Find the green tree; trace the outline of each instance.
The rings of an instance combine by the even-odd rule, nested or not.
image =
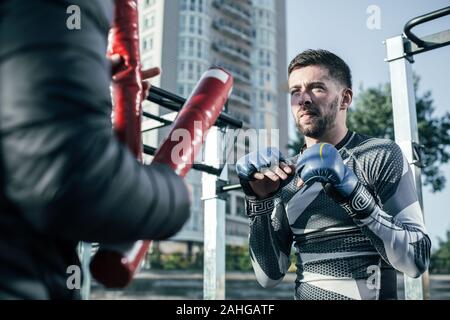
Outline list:
[[[430,261],[430,273],[450,274],[450,229],[447,233],[447,239],[445,240],[439,239],[439,249],[434,252],[431,256]]]
[[[248,246],[227,246],[226,251],[226,271],[241,271],[246,272],[252,270],[251,261],[248,253],[249,251]]]
[[[424,184],[429,186],[433,192],[442,191],[445,187],[445,177],[439,167],[443,164],[448,163],[450,156],[449,148],[450,144],[450,112],[445,113],[441,118],[434,115],[435,108],[430,90],[419,96],[417,94],[419,88],[420,78],[415,76],[414,83],[414,87],[416,95],[416,103],[418,127],[420,144],[424,146],[423,159],[424,167],[422,171],[423,180]],[[354,104],[351,108],[348,114],[348,129],[364,134],[380,138],[386,138],[394,140],[394,127],[392,111],[391,91],[389,83],[381,86],[364,89],[362,86],[360,94],[355,98]],[[298,153],[303,143],[303,138],[299,132],[297,139],[287,146],[295,153]]]
[[[288,144],[288,148],[291,152],[294,155],[298,154],[302,148],[305,142],[304,136],[301,134],[299,130],[296,130],[296,139]]]

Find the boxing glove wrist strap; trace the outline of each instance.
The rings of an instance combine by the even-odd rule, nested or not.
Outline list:
[[[354,219],[362,220],[368,217],[374,211],[376,204],[375,200],[369,192],[362,184],[358,182],[355,188],[348,198],[343,198],[330,183],[324,185],[324,189],[326,193],[338,203],[339,203],[344,210]]]
[[[247,216],[250,218],[263,215],[271,214],[274,208],[274,199],[273,197],[261,200],[253,199],[246,197]]]

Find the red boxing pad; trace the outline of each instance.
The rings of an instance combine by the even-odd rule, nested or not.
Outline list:
[[[141,130],[143,91],[142,86],[141,67],[139,47],[139,34],[138,19],[137,0],[116,0],[116,4],[114,24],[110,32],[109,39],[108,55],[119,54],[124,61],[125,69],[116,74],[112,86],[112,93],[114,109],[114,117],[113,124],[116,135],[120,141],[127,145],[134,155],[140,160],[142,160],[142,139]]]
[[[191,95],[177,117],[172,130],[166,139],[157,151],[153,161],[157,163],[165,163],[172,167],[177,174],[184,177],[191,168],[198,152],[206,138],[207,132],[214,124],[221,113],[231,91],[233,83],[232,76],[222,69],[218,68],[210,68],[202,77]]]
[[[193,164],[196,156],[206,138],[207,133],[217,120],[232,90],[233,80],[232,76],[221,68],[210,68],[203,76],[175,120],[173,128],[169,135],[157,151],[154,158],[153,162],[169,164],[179,176],[185,176]],[[91,263],[91,272],[98,281],[110,288],[122,288],[129,284],[149,249],[151,241],[138,241],[132,245],[110,246],[101,248]]]
[[[115,75],[112,85],[112,93],[114,113],[113,125],[115,133],[119,140],[130,149],[140,162],[142,159],[142,135],[141,130],[143,93],[142,84],[139,44],[138,12],[137,7],[137,0],[115,0],[115,15],[113,25],[110,31],[109,38],[108,56],[118,54],[122,57],[125,67],[124,69]],[[97,279],[100,283],[110,282],[109,263],[110,255],[96,254],[93,259],[90,266],[93,277]],[[129,243],[126,247],[130,247]],[[101,249],[105,248],[101,245]]]

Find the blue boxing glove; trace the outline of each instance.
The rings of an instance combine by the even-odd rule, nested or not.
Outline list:
[[[321,182],[326,193],[343,207],[352,217],[362,219],[371,214],[376,204],[372,196],[358,180],[353,171],[346,166],[336,148],[330,144],[324,143],[320,143],[314,145],[306,150],[299,158],[296,165],[296,171],[307,187],[316,182]]]
[[[325,184],[329,183],[333,185],[337,192],[345,199],[349,197],[356,187],[358,180],[352,171],[348,167],[344,165],[342,158],[336,148],[330,144],[324,143],[316,144],[305,150],[303,154],[298,159],[296,167],[297,172],[306,185],[309,185],[315,182],[321,182]]]
[[[276,168],[286,161],[281,153],[278,149],[273,147],[268,148],[258,152],[253,152],[239,159],[236,164],[236,171],[243,189],[244,193],[248,196],[258,196],[253,190],[249,182],[257,180],[254,177],[255,173],[263,173],[269,171],[274,168]],[[282,187],[288,183],[292,179],[288,179],[280,182],[278,189]]]

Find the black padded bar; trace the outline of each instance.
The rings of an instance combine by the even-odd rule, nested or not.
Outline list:
[[[198,171],[203,172],[217,176],[221,176],[221,170],[218,169],[211,166],[206,165],[202,164],[194,164],[192,168]],[[147,145],[143,145],[143,150],[144,154],[152,156],[154,156],[157,150],[156,148]]]

